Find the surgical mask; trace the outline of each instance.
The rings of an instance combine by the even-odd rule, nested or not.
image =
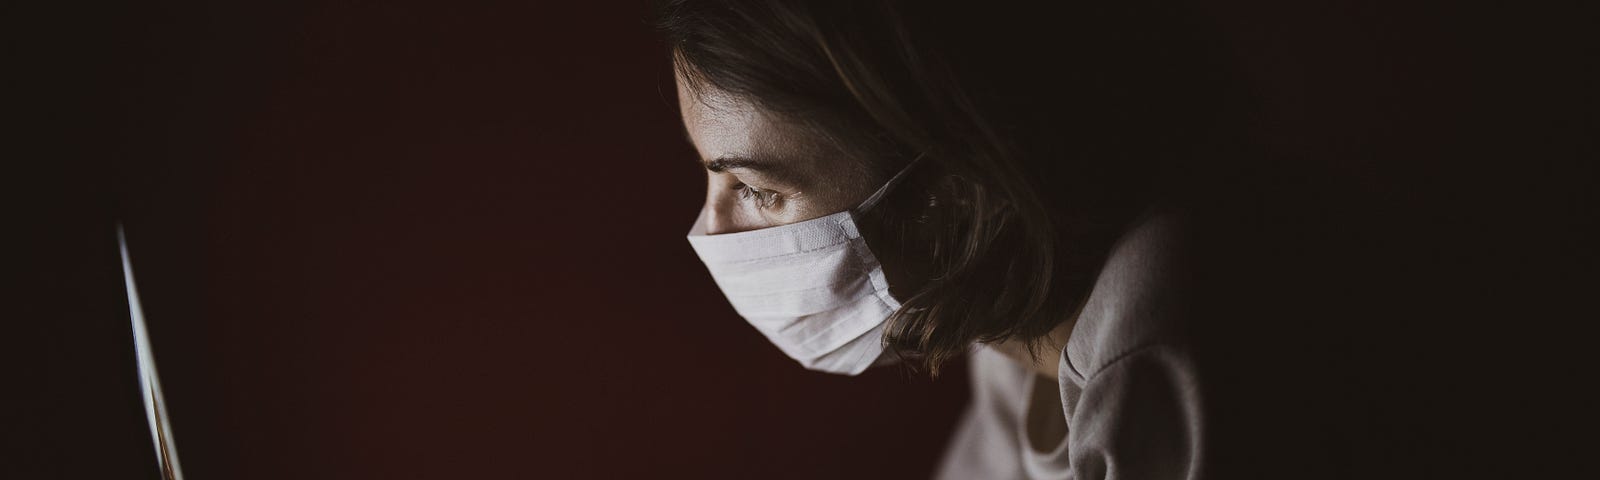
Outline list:
[[[893,362],[892,355],[884,355],[883,342],[885,320],[902,305],[892,296],[881,265],[863,239],[857,223],[861,216],[879,202],[921,160],[920,156],[854,209],[791,224],[750,231],[706,236],[704,209],[689,233],[688,240],[734,309],[777,347],[808,369],[855,376],[874,364]]]

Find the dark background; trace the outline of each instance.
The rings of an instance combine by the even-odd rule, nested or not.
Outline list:
[[[680,130],[664,50],[650,31],[643,2],[261,2],[251,7],[165,1],[121,4],[8,7],[9,111],[26,127],[10,132],[6,191],[18,284],[4,350],[11,370],[3,477],[12,478],[154,478],[117,263],[114,224],[125,223],[185,472],[191,478],[923,478],[931,470],[967,393],[959,364],[937,380],[888,368],[848,379],[803,371],[732,314],[682,238],[702,198],[702,177]],[[1499,473],[1462,452],[1486,449],[1518,465],[1549,466],[1504,450],[1569,426],[1524,418],[1532,411],[1559,411],[1545,385],[1572,382],[1585,363],[1563,356],[1522,363],[1521,348],[1578,354],[1564,329],[1595,317],[1567,309],[1592,295],[1593,247],[1578,234],[1594,227],[1592,112],[1593,89],[1581,80],[1580,29],[1556,15],[1528,19],[1501,7],[1435,7],[1387,2],[1231,2],[1205,9],[1226,31],[1254,102],[1246,108],[1254,152],[1273,164],[1305,164],[1299,175],[1343,175],[1343,196],[1311,202],[1335,212],[1307,214],[1320,232],[1336,216],[1357,232],[1297,255],[1356,266],[1308,286],[1347,303],[1299,305],[1282,315],[1389,342],[1340,352],[1360,359],[1310,383],[1376,378],[1335,401],[1282,418],[1287,429],[1303,418],[1348,419],[1383,452],[1353,457],[1357,468],[1444,447],[1449,472]],[[1439,392],[1470,404],[1412,400],[1415,392]],[[1547,457],[1582,456],[1570,446],[1541,451]]]
[[[217,7],[211,2],[168,2],[66,15],[89,22],[54,37],[77,56],[55,57],[83,87],[46,100],[84,102],[62,118],[69,154],[46,223],[62,234],[34,251],[62,301],[44,309],[60,323],[44,327],[57,343],[39,380],[53,384],[38,402],[54,405],[50,415],[34,415],[26,450],[95,457],[92,463],[35,458],[44,476],[140,478],[149,453],[120,296],[113,218],[124,220],[184,470],[189,478],[650,478],[670,474],[696,478],[922,477],[930,473],[967,392],[959,364],[937,381],[887,368],[849,379],[804,371],[733,314],[683,239],[703,199],[703,176],[679,126],[670,70],[642,2],[264,2],[252,7]]]

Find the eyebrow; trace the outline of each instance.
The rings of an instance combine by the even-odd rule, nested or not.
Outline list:
[[[728,169],[739,168],[761,171],[767,171],[776,170],[776,166],[770,161],[739,155],[726,155],[713,159],[701,159],[700,162],[704,168],[715,173],[721,173]],[[694,146],[695,142],[693,137],[685,127],[683,131],[685,141]]]
[[[703,160],[702,165],[708,170],[715,173],[720,173],[730,169],[746,169],[757,173],[763,178],[780,185],[799,186],[807,183],[804,177],[794,170],[794,162],[781,160],[775,157],[763,156],[726,155],[709,160]]]
[[[758,157],[736,156],[723,156],[715,159],[703,161],[704,168],[712,172],[722,172],[728,169],[740,168],[768,172],[780,170],[780,163]]]

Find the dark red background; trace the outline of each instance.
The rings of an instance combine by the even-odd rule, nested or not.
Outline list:
[[[183,1],[114,12],[100,78],[110,86],[101,105],[116,112],[103,130],[108,145],[112,210],[124,217],[186,475],[196,479],[399,478],[919,478],[930,473],[967,392],[960,364],[937,381],[888,368],[850,379],[804,371],[733,314],[683,238],[701,203],[704,178],[680,127],[665,51],[651,31],[644,2],[518,2],[269,2],[249,9]],[[135,403],[114,419],[83,426],[89,430],[141,429],[109,448],[132,448],[129,463],[146,454],[141,412]],[[82,226],[78,232],[111,240],[108,224]]]

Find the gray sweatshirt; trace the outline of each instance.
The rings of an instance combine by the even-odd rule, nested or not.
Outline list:
[[[1054,382],[1021,366],[1003,354],[980,345],[970,355],[972,399],[958,426],[935,477],[942,479],[1198,479],[1207,446],[1201,440],[1205,427],[1197,370],[1186,344],[1181,305],[1186,275],[1178,265],[1178,221],[1173,215],[1156,215],[1140,221],[1115,245],[1059,358],[1059,373]]]

